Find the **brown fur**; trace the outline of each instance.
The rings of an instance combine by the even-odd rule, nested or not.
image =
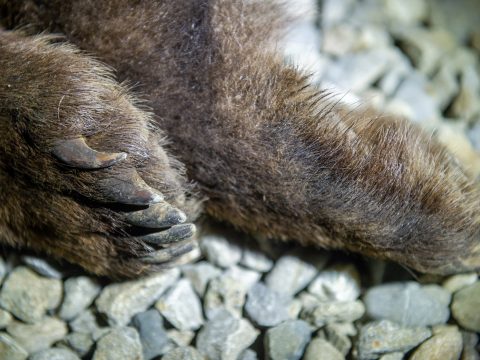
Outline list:
[[[73,261],[98,274],[131,275],[139,272],[132,248],[142,245],[123,237],[124,252],[118,256],[119,238],[111,235],[119,227],[114,210],[92,206],[71,194],[102,200],[94,185],[105,173],[124,171],[126,166],[137,167],[148,183],[171,195],[168,201],[194,214],[195,200],[184,204],[181,193],[186,189],[181,166],[162,152],[175,155],[185,164],[187,178],[195,181],[201,197],[206,197],[205,210],[210,215],[251,233],[329,248],[338,248],[396,261],[420,271],[444,274],[480,268],[479,189],[446,150],[407,121],[377,115],[366,108],[353,111],[331,100],[329,94],[309,84],[308,77],[283,62],[270,45],[285,23],[279,4],[268,1],[150,1],[114,0],[109,2],[44,0],[0,1],[6,26],[29,25],[24,31],[47,30],[64,33],[69,41],[113,67],[119,80],[132,82],[155,114],[155,131],[148,127],[149,117],[123,87],[115,83],[104,66],[64,44],[54,45],[44,37],[28,38],[16,33],[0,32],[0,67],[0,102],[3,116],[0,145],[6,150],[1,153],[0,232],[9,244],[36,248]],[[96,172],[86,173],[58,168],[47,152],[51,139],[80,133],[89,135],[97,149],[134,153],[132,162]],[[158,128],[165,132],[169,142],[161,142]],[[20,59],[30,56],[31,60],[24,69]],[[15,91],[4,88],[13,81]]]

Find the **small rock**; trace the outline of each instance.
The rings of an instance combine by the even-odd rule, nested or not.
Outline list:
[[[267,286],[278,293],[282,293],[293,296],[307,286],[315,276],[318,270],[316,266],[299,258],[298,256],[286,255],[278,259],[271,272],[266,276],[265,281]]]
[[[165,354],[162,358],[162,360],[205,360],[205,359],[195,348],[191,347],[178,347],[176,348],[171,350]]]
[[[202,251],[210,262],[218,266],[223,268],[227,268],[238,263],[242,256],[242,252],[239,246],[228,241],[225,237],[216,235],[208,235],[201,238],[200,243],[200,247]]]
[[[12,315],[8,312],[2,309],[0,309],[0,329],[2,329],[6,327],[12,320]]]
[[[203,296],[207,287],[208,282],[212,279],[218,277],[222,272],[220,269],[209,263],[205,261],[202,261],[197,263],[184,265],[182,268],[182,271],[185,277],[189,279],[192,285],[199,296]]]
[[[0,286],[2,283],[4,278],[7,273],[7,267],[4,259],[0,256]]]
[[[28,356],[28,352],[18,343],[6,333],[0,332],[0,356],[2,360],[26,360]]]
[[[413,348],[431,336],[431,331],[427,328],[422,327],[412,328],[403,327],[387,320],[383,320],[369,323],[361,328],[357,345],[358,359],[374,359],[380,357],[380,355],[392,352],[406,352]]]
[[[258,282],[261,276],[259,272],[248,269],[238,266],[234,265],[227,270],[224,275],[236,282],[240,283],[244,289],[248,291],[252,286]]]
[[[316,296],[319,300],[324,302],[331,301],[336,301],[343,302],[356,300],[360,294],[360,276],[356,268],[352,265],[348,265],[344,266],[341,266],[320,272],[320,273],[312,282],[308,288],[308,291]]]
[[[250,349],[246,349],[240,356],[238,359],[239,360],[258,360],[258,358],[257,354],[254,350]]]
[[[416,349],[410,359],[411,360],[429,360],[433,359],[450,360],[459,360],[462,350],[462,337],[456,326],[452,326],[447,329],[445,329],[424,342]]]
[[[258,325],[268,327],[274,326],[288,319],[289,317],[288,307],[291,301],[290,297],[283,294],[280,294],[270,289],[262,283],[257,283],[249,290],[245,307],[245,310],[251,320]]]
[[[306,350],[305,355],[303,358],[305,360],[318,360],[320,355],[323,359],[333,360],[343,360],[345,359],[344,355],[337,350],[334,346],[324,339],[320,338],[316,338],[311,341]]]
[[[210,360],[236,360],[240,354],[253,343],[259,334],[259,331],[254,328],[247,320],[235,317],[226,310],[218,312],[214,318],[207,322],[197,335],[196,346],[199,351]]]
[[[388,18],[389,22],[396,23],[411,24],[417,24],[425,21],[429,12],[429,6],[425,0],[386,0],[385,5],[385,13]]]
[[[283,359],[295,360],[300,359],[303,355],[306,346],[309,342],[311,338],[311,328],[307,323],[301,320],[289,320],[275,327],[269,329],[266,333],[264,341],[265,345],[265,351],[269,359],[274,360],[285,360]]]
[[[81,333],[90,334],[94,340],[98,339],[111,329],[100,325],[96,315],[92,309],[87,309],[68,324],[73,331]]]
[[[251,249],[246,247],[243,251],[242,257],[240,263],[241,265],[259,272],[266,272],[270,271],[273,266],[273,261],[263,253],[257,250]]]
[[[480,332],[480,313],[478,310],[480,307],[480,282],[477,281],[473,284],[460,290],[454,294],[451,307],[453,316],[460,325],[466,329],[477,332]]]
[[[368,315],[374,319],[387,319],[406,326],[427,326],[445,323],[448,319],[450,315],[448,306],[450,301],[450,294],[445,290],[437,285],[425,286],[421,287],[418,283],[412,282],[404,283],[393,283],[377,286],[369,289],[366,294],[364,299]]]
[[[340,331],[337,325],[340,324],[333,324],[325,326],[325,334],[326,340],[334,346],[343,356],[347,355],[352,347],[352,342],[346,333]],[[355,331],[356,333],[356,328]]]
[[[16,321],[14,321],[8,325],[7,331],[29,354],[49,348],[54,343],[65,337],[68,331],[65,323],[57,318],[49,317],[44,317],[41,321],[32,325],[26,324]]]
[[[163,354],[171,347],[171,343],[164,328],[162,317],[157,310],[152,309],[135,315],[132,322],[133,326],[138,330],[143,350],[143,355],[145,360],[150,360]]]
[[[247,290],[242,283],[235,281],[224,273],[223,275],[210,281],[207,291],[204,297],[204,309],[207,319],[212,319],[220,311],[227,310],[241,318]]]
[[[65,293],[63,302],[59,314],[60,317],[65,320],[70,320],[74,318],[84,310],[89,307],[98,295],[101,289],[100,285],[94,280],[85,276],[79,276],[81,277],[69,278],[64,283],[64,291]]]
[[[337,23],[341,23],[350,18],[353,8],[355,4],[355,0],[323,0],[322,3],[323,4],[322,11],[322,21],[325,26]]]
[[[60,304],[62,296],[62,282],[56,279],[49,279],[41,277],[26,267],[17,267],[10,273],[5,282],[0,293],[0,305],[15,316],[23,321],[30,323],[34,323],[40,320],[45,314],[47,310],[54,309]]]
[[[477,352],[476,347],[478,343],[479,339],[478,335],[477,334],[472,332],[462,331],[463,348],[462,352],[462,356],[461,360],[479,360],[480,358],[480,354]]]
[[[156,302],[155,306],[166,319],[176,328],[180,330],[197,330],[203,323],[202,309],[200,301],[188,279],[181,279]]]
[[[392,353],[386,354],[381,356],[379,359],[380,360],[403,360],[404,358],[404,353],[400,352],[394,352]]]
[[[43,276],[48,278],[59,279],[63,279],[63,274],[59,268],[53,263],[42,258],[37,257],[33,256],[25,255],[20,258],[27,266],[39,274]]]
[[[180,274],[179,269],[171,269],[157,274],[134,281],[112,284],[105,287],[96,301],[96,305],[98,310],[106,315],[111,326],[124,326],[129,323],[133,315],[147,310],[171,285],[175,283]]]
[[[167,330],[168,339],[169,338],[176,346],[181,347],[185,347],[190,345],[192,341],[195,336],[195,332],[189,330],[183,331],[179,331],[175,329],[174,329]]]
[[[459,90],[459,85],[457,79],[457,74],[452,67],[447,64],[441,64],[439,69],[432,79],[431,83],[427,87],[428,93],[437,104],[441,111],[445,111],[452,101]]]
[[[94,342],[90,334],[76,332],[72,332],[65,337],[65,341],[67,345],[75,351],[82,357],[86,355],[92,348],[94,344]]]
[[[320,327],[324,325],[339,322],[352,322],[361,318],[365,312],[365,307],[361,301],[357,300],[358,301],[338,302],[330,302],[320,303],[310,309],[306,309],[301,312],[301,318],[307,321],[315,327]]]
[[[460,118],[470,120],[480,114],[480,76],[476,69],[476,65],[472,65],[470,66],[466,66],[462,69],[461,74],[460,90],[451,107],[450,108],[449,115],[455,118]]]
[[[29,360],[80,360],[80,358],[73,352],[67,349],[63,348],[52,348],[37,352],[30,357]]]
[[[142,352],[142,347],[138,333],[134,328],[128,327],[123,327],[119,328],[116,328],[98,340],[95,352],[93,356],[93,360],[139,360],[143,359]]]
[[[451,276],[444,281],[442,285],[445,289],[451,293],[454,293],[463,288],[473,284],[478,280],[478,275],[475,273],[469,273],[467,274],[459,274]]]

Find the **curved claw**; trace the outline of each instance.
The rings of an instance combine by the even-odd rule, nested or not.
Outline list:
[[[103,194],[108,201],[130,205],[147,205],[159,203],[164,199],[163,195],[145,183],[135,170],[123,172],[116,177],[100,180],[99,185]]]
[[[196,228],[194,224],[182,224],[173,226],[167,230],[161,232],[145,235],[138,238],[152,245],[163,245],[167,244],[176,243],[189,238],[193,236],[196,232]]]
[[[180,244],[160,250],[156,251],[150,255],[142,258],[142,262],[153,264],[159,264],[169,262],[179,257],[188,253],[196,248],[196,242],[192,241],[188,241],[190,242]]]
[[[129,224],[146,228],[163,228],[170,227],[174,225],[180,224],[186,221],[187,217],[182,211],[175,208],[165,202],[161,202],[151,206],[146,209],[132,212],[125,215],[125,219]]]
[[[52,151],[53,155],[66,164],[81,169],[99,169],[111,166],[126,159],[127,155],[126,153],[109,153],[96,151],[89,147],[83,137],[73,139],[57,141]]]

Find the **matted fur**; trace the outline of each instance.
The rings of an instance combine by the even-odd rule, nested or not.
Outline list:
[[[446,150],[415,126],[403,120],[379,115],[368,109],[351,110],[331,100],[329,94],[311,85],[307,77],[295,68],[284,64],[272,45],[288,22],[282,14],[280,3],[271,1],[212,0],[154,1],[115,0],[102,2],[69,0],[15,1],[0,0],[6,26],[31,25],[23,30],[31,32],[46,30],[63,33],[69,41],[113,67],[119,80],[130,82],[154,113],[155,128],[166,133],[168,143],[159,142],[157,133],[149,130],[149,138],[133,136],[149,121],[125,88],[113,82],[108,72],[95,61],[65,45],[49,45],[44,38],[19,38],[19,44],[40,42],[46,47],[67,52],[69,57],[49,65],[44,62],[59,58],[55,52],[33,65],[29,73],[59,73],[80,63],[81,72],[97,74],[92,78],[78,78],[95,93],[107,87],[115,93],[114,99],[127,99],[121,107],[108,96],[100,100],[101,108],[111,106],[119,117],[113,122],[100,113],[76,121],[74,126],[93,131],[100,136],[95,144],[101,149],[142,153],[153,142],[185,163],[187,178],[194,181],[201,198],[206,197],[205,210],[210,215],[251,233],[329,248],[338,248],[396,261],[420,271],[444,274],[480,268],[479,188]],[[17,204],[26,202],[25,189],[40,171],[56,178],[46,183],[44,190],[61,188],[66,181],[72,181],[69,172],[58,172],[52,163],[39,164],[33,160],[27,163],[25,183],[11,184],[2,177],[3,197],[18,193],[18,200],[0,210],[0,219],[15,217],[22,209]],[[42,118],[55,136],[68,136],[71,127],[65,115],[59,125],[57,118],[44,114],[40,106],[47,99],[37,95],[17,93],[11,101],[15,109],[22,107],[30,111],[22,115],[29,119]],[[158,164],[147,156],[149,164],[142,173],[145,177],[154,176],[153,184],[161,184],[164,178],[181,179],[181,166],[162,157]],[[64,238],[65,248],[38,237],[27,244],[22,234],[9,242],[18,245],[28,245],[64,258],[73,240]],[[65,214],[61,222],[49,221],[49,230],[74,229],[80,237],[89,230],[69,218],[77,209],[68,204],[61,207]],[[72,96],[68,114],[98,106],[98,99]],[[16,148],[37,153],[16,129],[17,137],[6,157],[18,164],[20,158],[13,152]],[[74,173],[81,184],[71,191],[84,191],[89,197],[96,188],[83,177],[98,175]],[[25,126],[38,140],[39,151],[45,151],[41,128],[31,121]],[[58,83],[34,78],[39,85],[65,91],[65,79],[59,78]],[[80,264],[92,272],[115,275],[119,268],[100,270],[87,260]],[[75,201],[89,219],[96,219],[95,210]],[[22,231],[32,234],[37,230],[26,220],[17,227]],[[86,238],[80,251],[91,254],[93,241]],[[56,212],[48,206],[36,210],[45,218]],[[0,125],[12,131],[11,111]],[[110,254],[101,253],[94,261],[116,262],[118,258],[106,259]],[[2,173],[12,173],[12,162],[3,162]],[[117,226],[113,220],[102,222],[103,226]],[[123,171],[121,165],[109,171]],[[49,194],[56,203],[59,195]],[[72,202],[67,193],[63,200]],[[44,203],[42,194],[35,195]]]

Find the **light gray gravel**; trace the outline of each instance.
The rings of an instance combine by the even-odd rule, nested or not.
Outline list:
[[[77,354],[67,349],[61,348],[53,348],[49,349],[37,352],[30,357],[29,360],[80,360]]]
[[[138,333],[134,328],[128,327],[120,327],[114,329],[100,339],[97,343],[97,347],[93,356],[93,360],[139,360],[143,359],[142,354],[142,347]]]
[[[150,360],[163,354],[171,348],[173,347],[172,343],[164,327],[163,319],[158,311],[153,309],[137,314],[132,321],[133,326],[136,328],[139,334],[142,345],[144,360]]]
[[[74,318],[84,310],[90,306],[100,292],[101,288],[97,281],[87,276],[80,276],[67,279],[64,283],[64,298],[60,309],[59,316],[63,319],[68,321]]]
[[[311,336],[311,327],[305,322],[301,320],[289,320],[281,324],[268,330],[265,336],[265,351],[269,359],[274,360],[282,360],[287,359],[292,360],[296,360],[301,358],[304,352],[306,345],[310,342]]]
[[[458,323],[466,329],[478,332],[480,332],[480,282],[475,282],[475,283],[458,291],[453,297],[452,308],[452,315]]]
[[[277,293],[266,286],[262,283],[256,283],[249,291],[247,297],[247,301],[245,305],[245,310],[248,317],[256,324],[262,327],[269,327],[277,325],[289,318],[289,307],[291,299],[288,295]]]
[[[0,354],[4,360],[26,360],[28,356],[28,353],[22,346],[6,333],[0,332]]]

